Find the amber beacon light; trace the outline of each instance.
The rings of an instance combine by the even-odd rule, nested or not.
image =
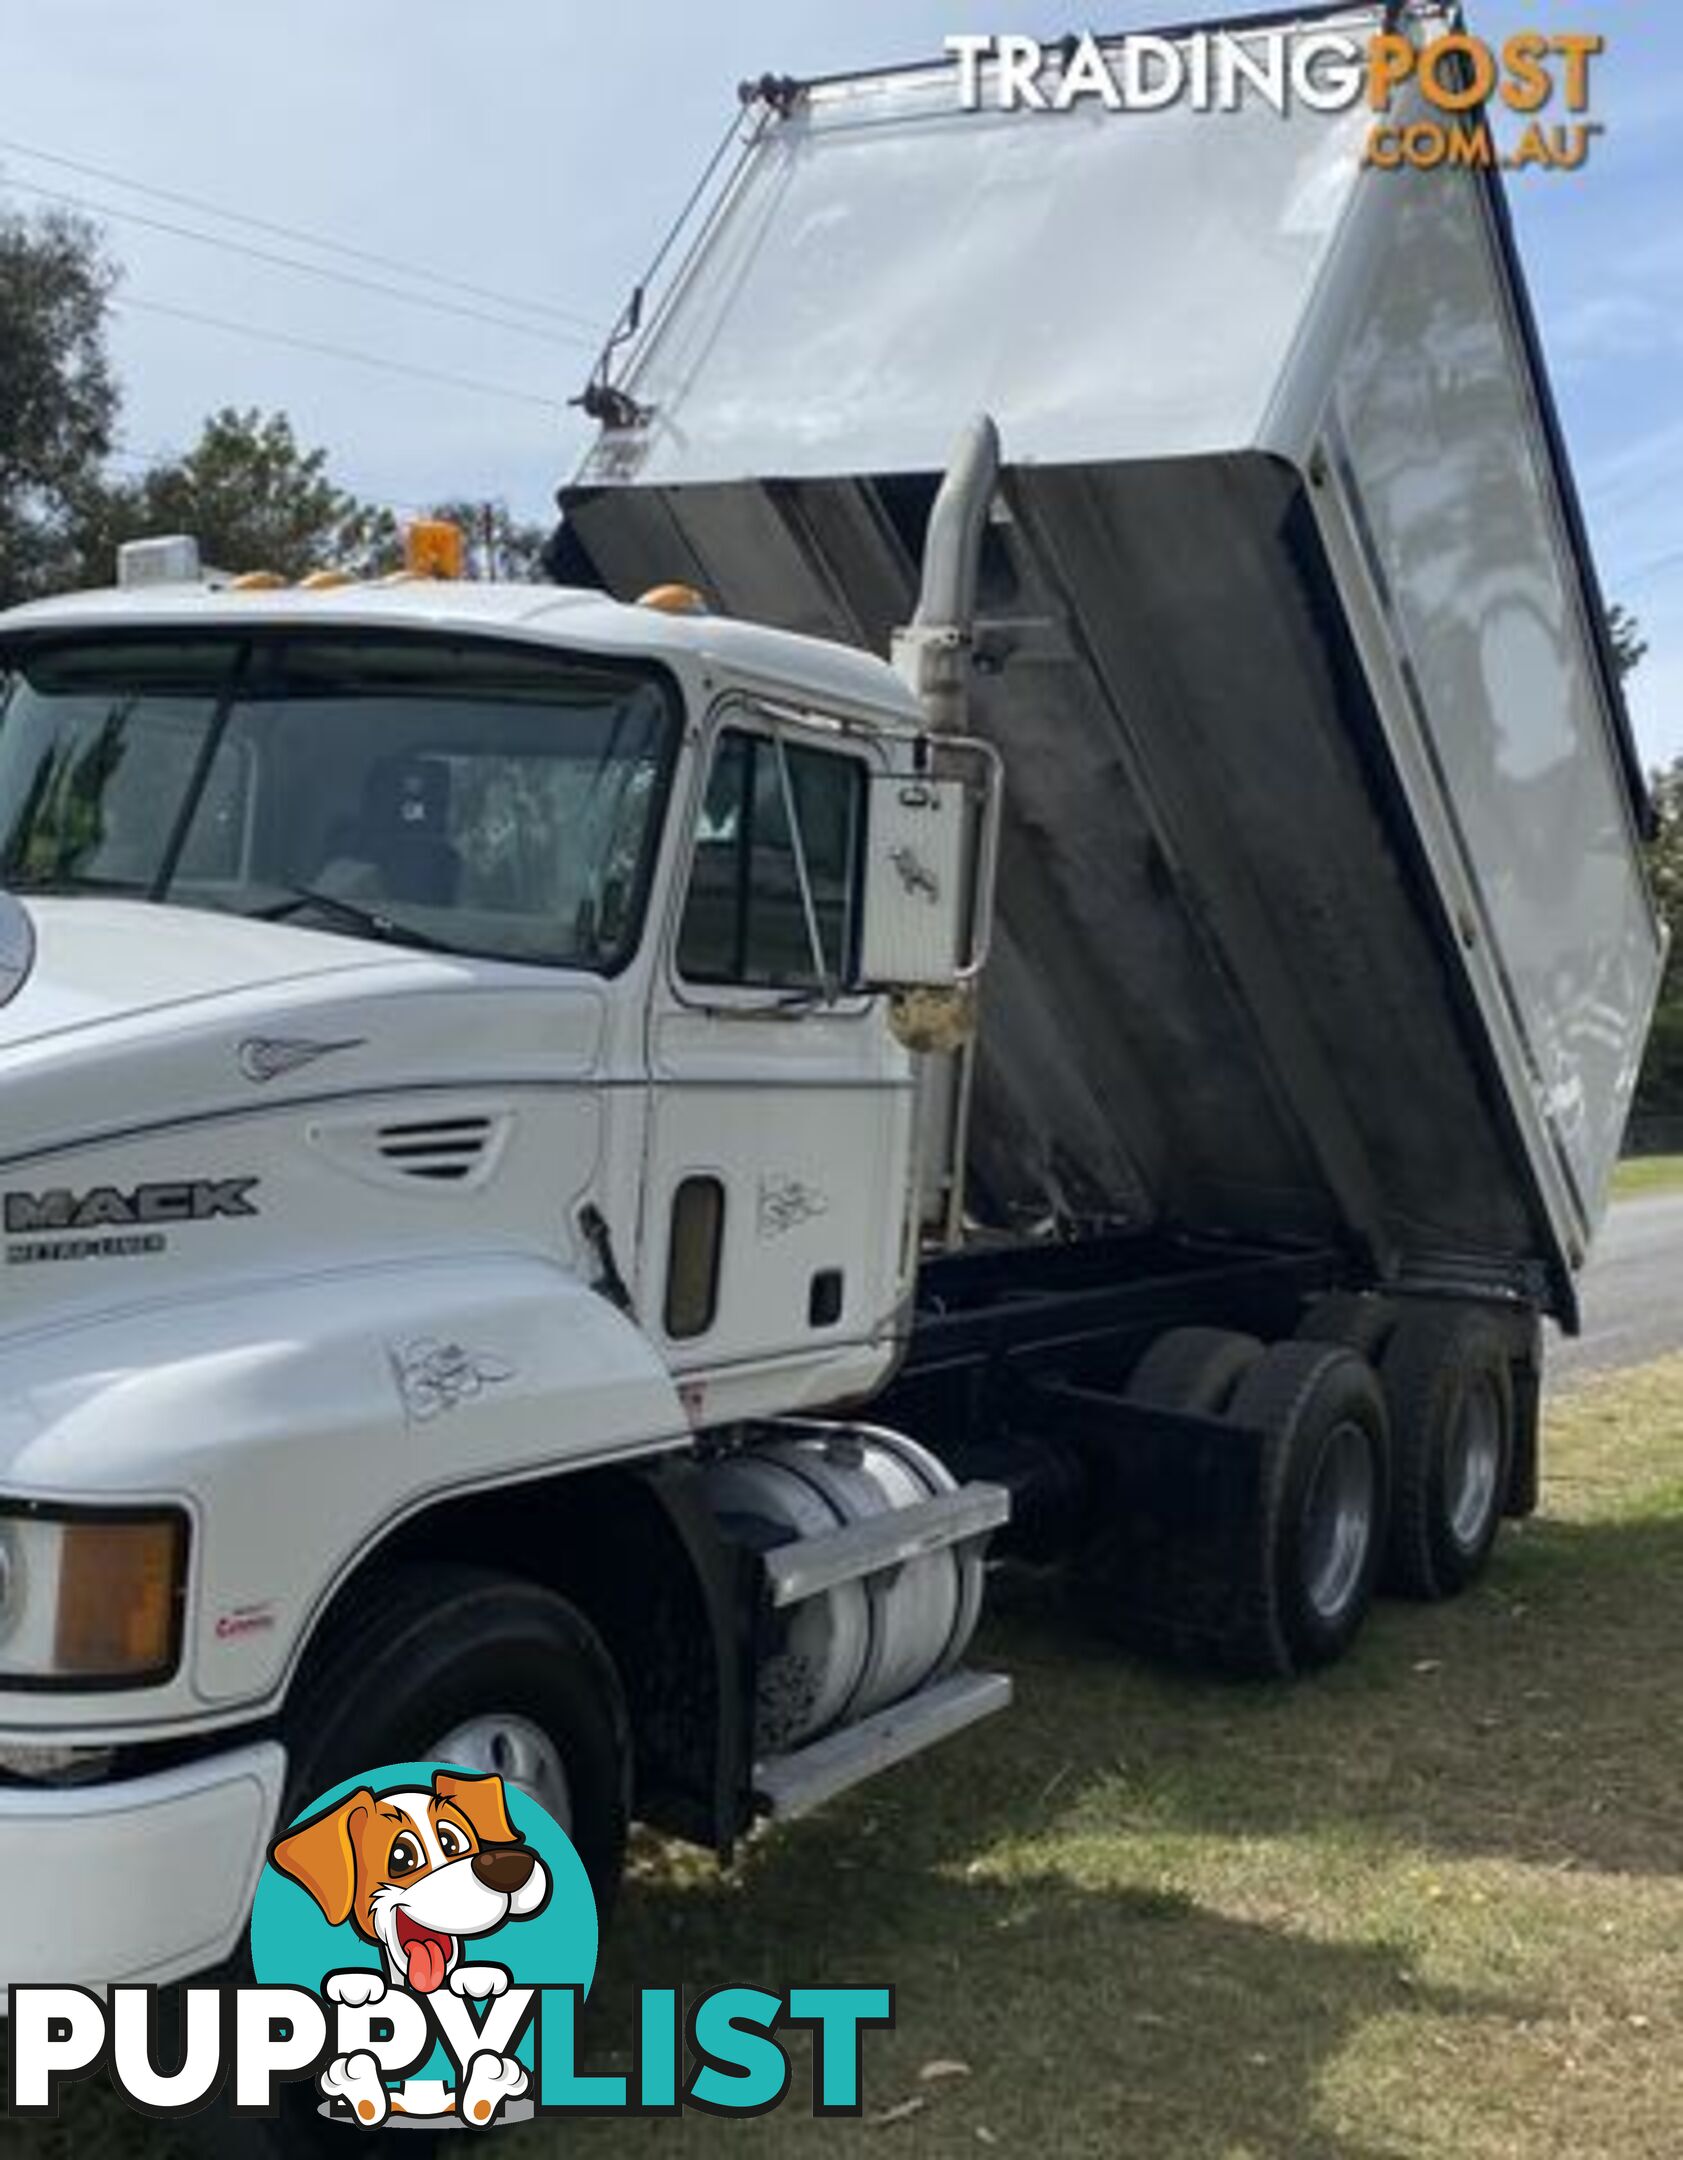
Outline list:
[[[464,576],[466,552],[464,535],[458,526],[446,519],[419,519],[409,525],[405,534],[405,567],[412,576],[451,581],[459,580]]]

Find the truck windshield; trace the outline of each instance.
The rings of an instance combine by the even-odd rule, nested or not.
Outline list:
[[[679,725],[674,696],[650,668],[429,639],[196,638],[29,644],[0,659],[0,883],[16,891],[95,892],[299,923],[329,931],[503,959],[608,972],[627,956],[637,935],[652,848]]]

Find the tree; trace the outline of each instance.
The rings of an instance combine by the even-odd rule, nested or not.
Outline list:
[[[71,586],[109,585],[118,547],[126,540],[178,532],[194,536],[207,566],[234,572],[269,570],[291,581],[329,567],[367,576],[400,566],[398,520],[333,483],[324,449],[302,447],[286,414],[226,408],[209,418],[194,449],[130,479],[106,475],[120,399],[105,347],[106,313],[117,275],[92,224],[61,214],[25,219],[0,212],[0,608]],[[537,577],[544,535],[513,518],[506,504],[463,498],[440,507],[468,533],[471,573],[524,580]]]
[[[179,532],[194,536],[207,566],[234,573],[268,569],[292,581],[319,569],[335,568],[368,578],[398,570],[404,562],[400,523],[388,509],[363,503],[331,482],[324,449],[302,450],[286,415],[226,409],[206,422],[199,444],[180,460],[161,463],[136,480],[85,488],[80,493],[77,533],[81,583],[109,583],[117,549],[125,540]],[[425,514],[460,526],[467,543],[467,575],[521,581],[537,578],[544,537],[542,529],[517,522],[505,502],[461,498],[440,503]]]
[[[1632,1120],[1683,1118],[1683,755],[1677,756],[1667,768],[1651,775],[1650,790],[1655,812],[1655,836],[1646,850],[1648,876],[1659,912],[1670,931],[1671,945],[1632,1109]],[[1616,602],[1607,611],[1607,629],[1621,679],[1628,679],[1649,650],[1634,614]]]
[[[135,479],[87,491],[78,533],[84,582],[109,583],[117,546],[127,539],[173,533],[193,535],[207,566],[236,573],[270,570],[291,581],[325,568],[365,575],[381,565],[396,541],[396,521],[388,510],[360,502],[328,477],[326,450],[301,448],[287,415],[226,408],[207,420],[197,445],[179,460],[161,463]]]
[[[1648,651],[1647,641],[1641,636],[1639,622],[1621,603],[1614,603],[1607,610],[1606,624],[1615,664],[1622,680],[1634,671]]]
[[[61,213],[28,220],[0,213],[0,608],[61,587],[75,577],[74,532],[86,494],[98,487],[101,468],[110,450],[119,397],[104,345],[105,308],[116,277],[91,226]]]
[[[1671,931],[1672,945],[1633,1109],[1634,1118],[1683,1118],[1683,755],[1678,755],[1667,769],[1653,776],[1651,790],[1656,812],[1657,833],[1648,850],[1649,878],[1659,910]]]

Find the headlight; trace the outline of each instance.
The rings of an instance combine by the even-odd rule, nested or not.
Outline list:
[[[0,1688],[91,1688],[154,1685],[170,1677],[179,1662],[188,1539],[186,1519],[177,1512],[89,1511],[0,1505]]]

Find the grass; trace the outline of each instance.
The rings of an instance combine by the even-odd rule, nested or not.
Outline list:
[[[1507,1532],[1490,1580],[1462,1602],[1429,1610],[1385,1604],[1345,1665],[1295,1689],[1241,1687],[1127,1661],[1067,1635],[1045,1593],[1019,1589],[982,1646],[1018,1680],[1018,1709],[800,1825],[756,1839],[733,1874],[659,1848],[640,1851],[593,2005],[590,2041],[600,2067],[625,2066],[633,1989],[646,1981],[894,1981],[899,2026],[866,2040],[867,2119],[812,2121],[802,2068],[785,2109],[756,2123],[638,2121],[533,2127],[498,2143],[511,2160],[688,2154],[729,2140],[758,2155],[1052,2153],[1188,2160],[1674,2160],[1683,2143],[1683,1358],[1588,1388],[1551,1406],[1546,1513]],[[125,2116],[92,2086],[75,2090],[57,2132],[6,2127],[7,2160],[165,2160],[169,2132]]]
[[[1628,1197],[1683,1190],[1683,1155],[1629,1158],[1620,1162],[1615,1172],[1613,1190],[1616,1197]]]

